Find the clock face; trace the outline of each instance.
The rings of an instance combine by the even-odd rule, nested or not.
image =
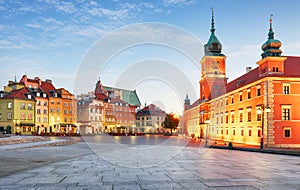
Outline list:
[[[212,64],[213,69],[219,69],[219,65],[221,64],[217,61],[213,61]]]

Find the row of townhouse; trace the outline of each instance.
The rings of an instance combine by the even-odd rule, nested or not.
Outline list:
[[[51,80],[42,81],[40,78],[36,77],[34,79],[30,79],[25,75],[23,75],[20,81],[9,81],[8,85],[4,87],[4,91],[0,91],[0,130],[18,134],[30,134],[53,133],[78,133],[77,122],[77,103],[73,94],[63,88],[55,88]]]
[[[87,94],[82,94],[77,97],[78,101],[78,125],[80,126],[81,134],[91,134],[112,133],[133,133],[137,131],[136,126],[136,112],[137,108],[141,105],[138,97],[136,91],[134,91],[116,88],[111,87],[103,86],[100,80],[98,80],[94,91]]]
[[[91,134],[114,133],[125,133],[129,134],[142,133],[154,133],[162,131],[161,129],[161,125],[165,118],[166,113],[154,104],[151,104],[141,109],[141,104],[136,91],[105,86],[104,87],[99,79],[96,84],[95,90],[86,94],[82,94],[77,97],[78,101],[78,124],[80,127],[80,134]]]
[[[300,110],[300,75],[299,69],[300,61],[300,57],[286,56],[281,55],[281,42],[275,39],[272,24],[272,19],[270,19],[270,26],[268,35],[268,39],[262,46],[262,59],[257,62],[258,67],[253,69],[248,68],[245,74],[230,82],[227,82],[226,73],[226,56],[221,53],[222,45],[215,35],[214,18],[212,15],[211,37],[205,46],[205,54],[201,61],[200,98],[196,102],[197,105],[190,106],[188,101],[185,106],[184,116],[185,120],[184,125],[186,132],[197,125],[191,124],[189,119],[192,108],[198,107],[199,127],[198,136],[214,141],[221,141],[257,145],[261,148],[268,147],[300,147],[300,115],[298,114]]]

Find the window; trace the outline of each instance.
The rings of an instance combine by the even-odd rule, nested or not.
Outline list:
[[[243,100],[242,93],[240,93],[239,96],[240,101],[242,101]]]
[[[257,87],[257,96],[261,96],[261,91],[260,87]]]
[[[32,120],[32,114],[30,112],[28,115],[28,120]]]
[[[60,108],[57,108],[57,113],[61,113],[61,112]]]
[[[24,120],[26,119],[25,113],[21,113],[21,119]]]
[[[54,113],[54,108],[51,108],[50,111],[52,113]]]
[[[73,114],[73,110],[70,110],[69,113],[72,114]]]
[[[39,117],[37,117],[37,122],[41,122],[41,118]]]
[[[257,133],[259,138],[260,136],[261,138],[261,129],[258,129]]]
[[[233,105],[234,101],[234,96],[232,94],[231,98],[231,102]]]
[[[68,114],[68,110],[64,110],[64,114]]]
[[[244,129],[241,129],[241,136],[244,136]]]
[[[252,130],[250,128],[248,131],[248,136],[252,136]]]
[[[251,90],[249,88],[247,91],[247,98],[250,99],[251,99]]]
[[[228,135],[229,134],[228,129],[227,127],[226,129],[226,135]]]
[[[9,109],[13,108],[12,107],[12,102],[8,102],[7,107]]]
[[[290,94],[290,84],[286,83],[284,83],[283,86],[283,94]]]
[[[37,114],[41,114],[41,110],[39,109],[37,109]]]
[[[234,123],[234,112],[231,112],[231,123]]]
[[[223,122],[223,116],[222,114],[220,119],[221,125]]]
[[[57,101],[57,104],[60,105],[60,101]]]
[[[284,138],[291,138],[291,129],[289,128],[284,128]]]
[[[54,104],[54,100],[51,100],[51,104]]]
[[[71,102],[70,104],[71,108],[73,105]]]
[[[47,106],[47,102],[44,102],[44,106]]]
[[[282,120],[290,120],[290,106],[282,106]]]
[[[248,119],[248,122],[252,121],[251,120],[251,111],[248,111],[247,114],[248,118],[247,116]]]
[[[226,123],[228,123],[228,113],[226,113],[225,116]]]
[[[234,128],[232,132],[233,136],[235,136],[235,130]]]
[[[290,109],[285,108],[284,110],[283,108],[283,120],[290,120]]]
[[[43,123],[44,121],[46,124],[47,120],[47,117],[44,117],[43,119]]]
[[[32,110],[32,104],[29,103],[28,106],[28,110]]]
[[[7,115],[7,119],[10,120],[12,119],[12,113],[8,113]]]
[[[65,116],[64,121],[65,122],[67,122],[67,118]]]
[[[21,105],[21,109],[25,109],[25,103],[22,103]]]
[[[39,101],[37,101],[36,105],[40,106],[41,104],[41,102]]]
[[[243,122],[243,113],[241,111],[239,114],[239,121],[242,122]]]
[[[43,111],[44,114],[47,114],[47,110],[45,108]]]
[[[228,98],[226,98],[226,105],[228,105]]]
[[[64,106],[68,106],[68,103],[66,102],[64,102]]]

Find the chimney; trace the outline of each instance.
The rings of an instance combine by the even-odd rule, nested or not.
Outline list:
[[[46,79],[46,83],[48,83],[52,84],[52,80],[48,79]]]
[[[252,69],[252,67],[246,67],[246,73],[250,72]]]

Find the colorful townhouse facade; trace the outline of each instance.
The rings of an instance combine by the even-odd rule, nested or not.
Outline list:
[[[22,83],[28,88],[32,90],[34,94],[38,101],[36,113],[36,125],[38,129],[38,133],[78,133],[79,131],[77,124],[77,101],[74,95],[67,90],[63,88],[57,88],[53,85],[52,80],[48,79],[42,81],[38,76],[33,79],[28,78],[26,75],[23,75],[20,81]]]
[[[230,82],[227,82],[226,73],[226,57],[222,52],[222,45],[215,35],[214,21],[214,17],[212,14],[211,35],[205,47],[205,54],[200,63],[201,65],[200,93],[199,104],[199,136],[211,142],[228,142],[258,145],[261,149],[267,147],[300,147],[300,114],[299,116],[300,105],[299,101],[300,95],[300,57],[286,56],[281,55],[281,42],[275,39],[272,23],[272,19],[270,19],[270,26],[267,40],[262,46],[262,59],[257,61],[257,67],[253,69],[249,68],[245,74]],[[184,117],[190,117],[190,109],[184,110]],[[184,125],[187,132],[190,127],[187,120]]]
[[[24,74],[19,82],[14,82],[10,81],[8,85],[4,87],[4,91],[1,92],[1,97],[0,101],[1,107],[1,117],[0,126],[4,128],[8,126],[12,127],[12,133],[32,134],[67,133],[78,133],[77,122],[77,103],[73,94],[63,88],[57,89],[53,85],[51,80],[42,81],[38,76],[33,79],[29,78]]]
[[[166,115],[165,111],[164,111],[155,105],[153,104],[148,105],[148,106],[145,104],[144,108],[141,109],[137,111],[136,118],[136,120],[137,132],[148,133],[157,133],[162,132],[162,124],[165,119]]]
[[[18,134],[32,134],[35,130],[35,104],[36,100],[35,99],[30,92],[30,90],[20,83],[9,81],[9,85],[5,86],[5,90],[0,92],[0,124],[1,128],[9,133]]]
[[[89,133],[94,134],[106,132],[109,133],[133,133],[136,129],[136,109],[140,106],[140,102],[137,95],[136,91],[134,91],[116,88],[111,87],[103,86],[100,80],[98,80],[94,91],[86,95],[79,96],[78,103],[78,115],[80,128],[88,128]],[[96,122],[92,123],[93,118]]]
[[[103,127],[104,120],[104,116],[103,112],[104,106],[104,102],[100,100],[96,100],[93,92],[89,92],[88,94],[83,94],[77,97],[78,101],[78,105],[77,109],[78,114],[77,119],[78,117],[78,123],[80,127],[80,134],[85,135],[96,134],[100,134],[104,132],[104,125]]]

